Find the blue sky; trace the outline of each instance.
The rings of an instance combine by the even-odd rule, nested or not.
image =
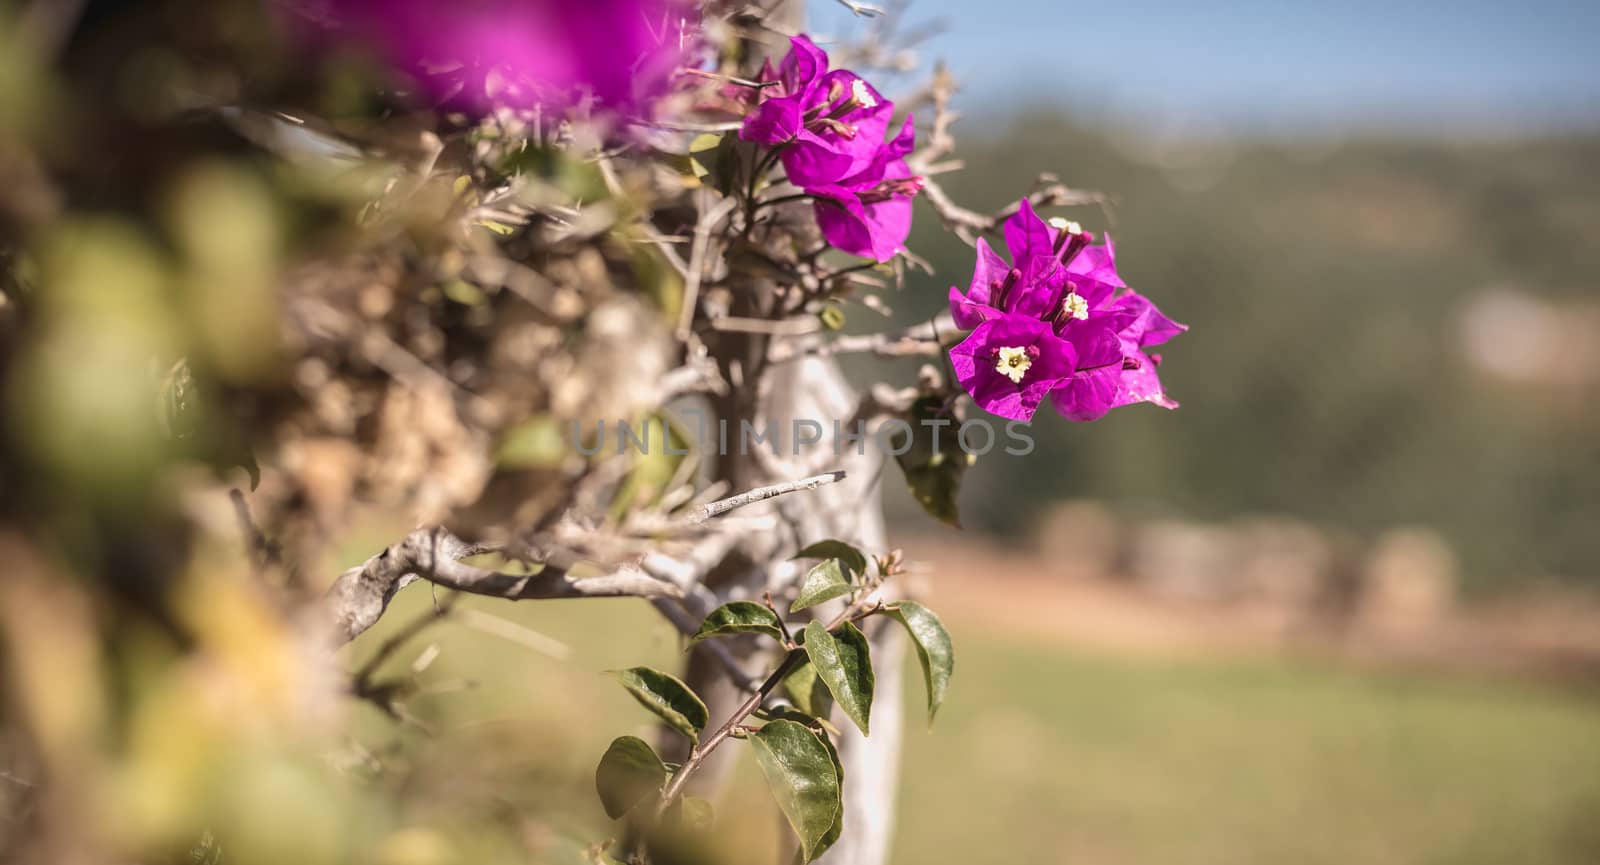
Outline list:
[[[942,20],[946,29],[923,49],[924,60],[943,56],[967,86],[963,103],[969,115],[1017,101],[1049,100],[1116,114],[1120,120],[1199,129],[1245,126],[1296,130],[1361,126],[1504,131],[1531,124],[1540,127],[1600,127],[1600,3],[1554,0],[1427,2],[1360,0],[1251,0],[1224,3],[1111,0],[1090,3],[1061,0],[913,0],[907,13],[910,23]],[[813,31],[839,33],[861,25],[833,0],[811,0]]]

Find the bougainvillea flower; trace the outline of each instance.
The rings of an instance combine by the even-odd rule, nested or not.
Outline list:
[[[980,238],[972,281],[965,295],[953,286],[948,297],[956,325],[976,331],[991,322],[1019,318],[1040,320],[1073,351],[1074,370],[1053,384],[1049,395],[1060,414],[1075,421],[1095,420],[1117,406],[1146,401],[1174,409],[1178,404],[1165,395],[1156,372],[1161,357],[1145,352],[1187,329],[1164,315],[1145,297],[1129,290],[1116,271],[1113,244],[1092,245],[1093,237],[1072,222],[1039,219],[1025,199],[1002,228],[1013,263],[1009,263]]]
[[[981,322],[966,339],[951,349],[950,358],[957,379],[982,409],[998,416],[1023,421],[1030,420],[1038,406],[1052,390],[1070,379],[1079,364],[1073,346],[1057,336],[1049,324],[1037,318],[1017,315],[1006,315]]]
[[[1026,199],[1021,200],[1018,212],[1008,219],[1002,228],[1013,264],[1008,264],[982,237],[977,241],[977,260],[969,290],[964,294],[953,285],[948,293],[951,310],[958,326],[969,329],[984,320],[1007,312],[1041,317],[1053,314],[1063,285],[1071,277],[1093,282],[1095,298],[1104,298],[1121,285],[1110,259],[1108,247],[1090,247],[1094,236],[1065,221],[1055,228],[1038,217]]]
[[[633,110],[665,92],[673,70],[684,63],[684,44],[692,26],[692,5],[676,0],[327,0],[320,23],[333,29],[339,38],[365,45],[389,63],[414,76],[431,97],[463,110],[484,110],[493,106],[565,108],[590,100],[605,109]]]
[[[914,145],[914,129],[911,116],[907,116],[898,135],[880,150],[871,164],[861,172],[837,183],[809,186],[804,190],[815,199],[815,218],[823,237],[831,246],[854,255],[886,262],[903,249],[912,224],[912,198],[921,188],[921,179],[912,173],[905,160]]]
[[[1165,394],[1157,374],[1160,356],[1146,353],[1145,349],[1162,344],[1188,328],[1166,317],[1146,298],[1130,290],[1094,306],[1074,290],[1067,295],[1055,325],[1062,338],[1079,346],[1086,340],[1103,341],[1106,333],[1113,334],[1119,357],[1115,363],[1081,361],[1078,372],[1050,394],[1053,404],[1062,416],[1075,421],[1093,421],[1105,415],[1112,408],[1146,401],[1172,410],[1179,404]],[[1084,310],[1081,318],[1066,311],[1081,304]],[[1078,288],[1069,281],[1068,289]]]
[[[762,89],[759,103],[740,129],[741,139],[772,147],[781,147],[780,156],[790,182],[802,188],[835,184],[868,170],[886,145],[884,141],[894,105],[854,72],[828,69],[828,55],[804,35],[791,38],[791,49],[776,70],[767,65],[760,80],[775,83]]]

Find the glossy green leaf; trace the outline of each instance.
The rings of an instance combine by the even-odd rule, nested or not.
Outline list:
[[[945,695],[953,670],[953,645],[948,633],[936,615],[922,605],[909,601],[901,601],[890,605],[886,612],[904,626],[915,644],[924,673],[930,726]]]
[[[766,634],[783,643],[787,643],[788,639],[781,622],[775,613],[764,605],[747,601],[734,601],[720,606],[708,615],[691,639],[691,644],[707,638],[752,633]]]
[[[617,820],[642,801],[658,793],[668,776],[668,770],[648,743],[636,737],[624,736],[614,740],[602,757],[596,771],[596,788],[605,811],[610,818]]]
[[[791,701],[800,712],[818,719],[826,719],[831,713],[833,702],[832,696],[827,687],[818,677],[815,667],[807,660],[797,665],[793,671],[784,679],[783,686]]]
[[[664,720],[668,725],[697,742],[699,733],[709,720],[707,708],[700,698],[680,680],[666,673],[647,667],[637,667],[612,673],[627,691],[643,706]]]
[[[843,566],[840,559],[830,558],[811,568],[803,580],[796,598],[790,608],[791,612],[806,609],[828,600],[848,594],[852,591],[852,586],[842,570]]]
[[[874,679],[867,639],[860,630],[848,622],[842,625],[836,634],[829,633],[821,622],[811,621],[805,631],[805,648],[818,677],[827,687],[838,704],[865,735],[869,733],[869,720],[874,688]]]
[[[829,748],[820,734],[795,721],[777,720],[768,723],[750,737],[758,763],[767,780],[779,807],[798,837],[804,861],[809,862],[822,852],[837,836],[834,827],[841,819],[843,809],[841,775]]]
[[[801,550],[792,558],[839,559],[848,570],[849,575],[860,576],[865,575],[867,563],[865,555],[856,547],[839,540],[830,539],[814,543]]]
[[[822,836],[813,852],[813,858],[819,857],[836,842],[842,834],[845,809],[841,806],[829,830]],[[839,755],[832,741],[826,734],[819,731],[814,731],[826,749],[833,764],[841,791],[844,784],[844,772]]]

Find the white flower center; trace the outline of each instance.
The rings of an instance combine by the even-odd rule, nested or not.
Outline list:
[[[1089,316],[1089,311],[1086,299],[1074,292],[1070,292],[1063,300],[1062,307],[1063,312],[1075,319],[1086,320]]]
[[[1008,377],[1015,383],[1020,383],[1033,363],[1025,347],[1001,347],[998,351],[998,357],[996,367],[997,372]]]
[[[861,79],[857,79],[852,82],[851,97],[861,108],[872,108],[877,106],[876,100],[868,90],[865,81]]]
[[[1051,227],[1068,233],[1074,235],[1082,234],[1083,230],[1080,224],[1076,222],[1067,220],[1059,217],[1049,219],[1048,223]]]

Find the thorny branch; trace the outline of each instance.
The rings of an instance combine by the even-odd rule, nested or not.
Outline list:
[[[737,495],[699,506],[687,520],[690,525],[697,525],[734,509],[793,492],[813,490],[821,486],[843,480],[846,476],[846,472],[838,470],[793,481],[760,487]]]

